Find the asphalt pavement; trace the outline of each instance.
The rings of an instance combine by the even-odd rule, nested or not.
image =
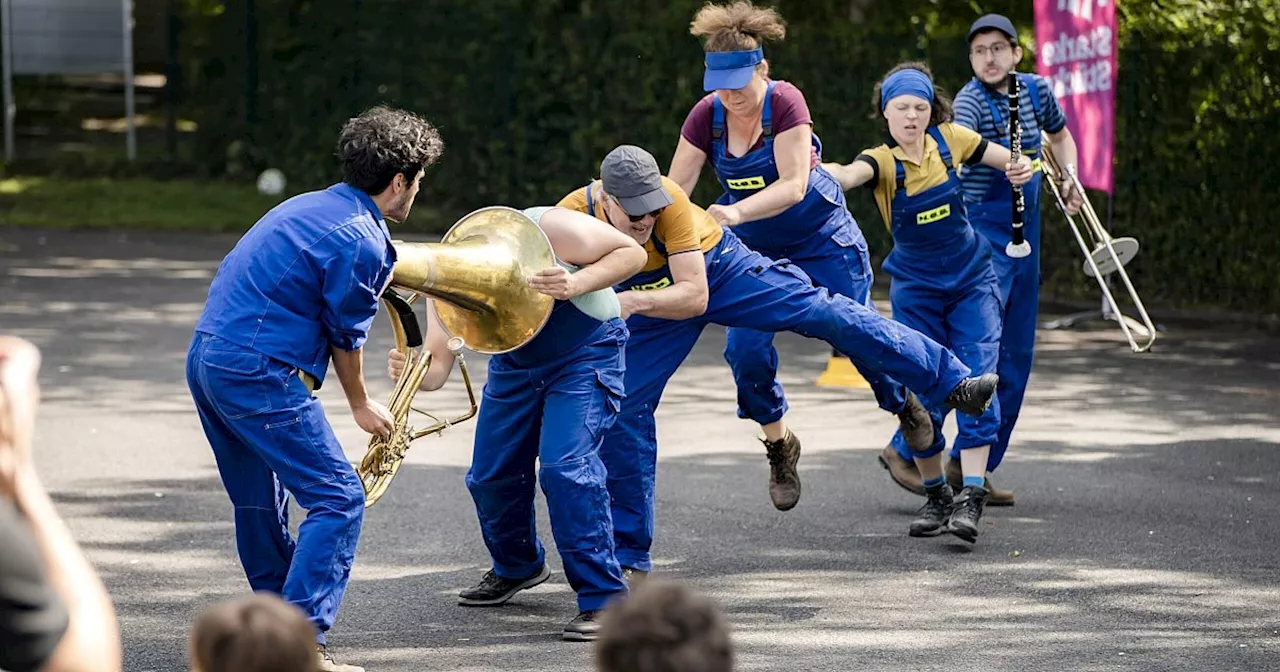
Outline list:
[[[720,601],[730,617],[741,670],[1091,670],[1280,670],[1280,532],[1273,514],[1280,506],[1280,337],[1224,324],[1168,325],[1151,353],[1132,355],[1116,325],[1098,323],[1071,330],[1042,331],[1031,386],[1010,455],[993,480],[1016,491],[1016,507],[987,509],[982,536],[974,546],[952,537],[909,539],[906,526],[921,500],[895,487],[875,458],[897,424],[866,391],[816,387],[829,351],[825,344],[786,333],[776,339],[792,410],[787,420],[803,442],[801,502],[790,512],[774,511],[767,494],[768,467],[753,425],[736,417],[733,380],[722,358],[723,330],[711,327],[668,387],[659,410],[656,575],[686,581]],[[116,601],[129,672],[183,670],[186,630],[201,608],[248,590],[235,553],[231,510],[184,382],[184,355],[211,276],[236,237],[126,233],[0,230],[0,332],[22,334],[44,349],[43,400],[36,448],[38,469]],[[590,670],[591,645],[561,642],[560,629],[576,614],[539,496],[541,529],[555,577],[499,609],[458,608],[455,596],[489,567],[464,479],[475,421],[415,443],[389,494],[367,514],[347,596],[329,641],[339,657],[378,672],[430,670]],[[354,425],[335,381],[319,393],[351,460],[362,457],[368,438]],[[391,345],[389,323],[380,314],[369,348],[370,389],[380,399],[390,394],[381,356]],[[459,376],[442,391],[417,398],[432,413],[454,413],[466,406]],[[478,393],[484,378],[484,357],[466,356]]]

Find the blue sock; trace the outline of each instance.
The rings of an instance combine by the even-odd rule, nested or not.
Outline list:
[[[922,484],[926,489],[930,489],[942,485],[945,481],[945,476],[940,476],[935,479],[923,480]]]
[[[963,476],[963,487],[979,487],[981,488],[985,486],[985,476]]]

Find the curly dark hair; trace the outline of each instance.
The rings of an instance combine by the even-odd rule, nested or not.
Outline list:
[[[885,80],[891,75],[901,70],[912,69],[918,70],[926,74],[930,80],[935,81],[929,65],[919,61],[909,61],[897,64],[887,72],[874,86],[872,96],[873,113],[871,118],[879,119],[886,134],[889,132],[888,123],[883,115],[881,107],[881,88]],[[944,90],[934,82],[934,99],[931,104],[931,116],[929,126],[935,126],[942,123],[952,121],[953,117],[951,96]]]
[[[416,177],[419,171],[437,162],[443,150],[443,141],[435,128],[422,118],[407,111],[379,105],[345,122],[338,142],[337,153],[342,165],[343,181],[371,195],[382,193],[392,182],[396,174],[402,173],[410,181]]]
[[[602,672],[676,672],[696,669],[701,672],[732,672],[734,659],[727,618],[714,602],[683,584],[648,578],[627,596],[612,603],[602,615],[596,654],[597,667]]]

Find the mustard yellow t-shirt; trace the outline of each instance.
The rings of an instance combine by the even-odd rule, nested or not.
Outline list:
[[[876,178],[866,184],[867,188],[872,188],[877,206],[887,227],[891,228],[892,216],[892,201],[896,188],[895,158],[902,162],[905,175],[905,188],[908,195],[914,195],[947,182],[947,166],[943,164],[937,141],[926,133],[924,154],[919,165],[908,158],[901,146],[884,144],[864,151],[855,159],[870,163],[876,170]],[[978,163],[986,152],[987,141],[975,131],[948,122],[937,125],[940,133],[950,149],[954,168],[963,163]]]
[[[723,232],[719,224],[707,214],[705,210],[693,203],[677,183],[664,176],[661,181],[674,202],[664,209],[655,224],[651,238],[643,245],[649,257],[641,272],[656,270],[667,264],[667,256],[700,249],[707,253],[720,242]],[[591,198],[597,220],[608,222],[601,200],[602,196],[600,182],[594,180],[590,185],[575,190],[561,199],[556,206],[584,213],[588,213],[586,189],[592,189]],[[659,252],[653,242],[655,238],[662,243],[666,250],[666,257]]]

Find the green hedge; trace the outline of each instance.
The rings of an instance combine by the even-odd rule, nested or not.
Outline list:
[[[419,198],[436,216],[411,222],[413,227],[437,231],[470,209],[496,203],[526,205],[550,202],[593,177],[602,155],[620,142],[645,146],[667,165],[687,110],[701,97],[701,48],[687,27],[702,0],[638,1],[471,0],[467,2],[392,0],[265,0],[231,3],[186,0],[184,43],[189,113],[200,123],[199,152],[214,173],[251,174],[268,165],[283,168],[297,187],[320,186],[336,179],[332,151],[336,131],[347,117],[381,101],[419,111],[441,129],[447,149]],[[1115,198],[1091,195],[1100,214],[1113,209],[1112,234],[1138,236],[1144,250],[1129,271],[1145,300],[1154,305],[1222,304],[1234,309],[1280,311],[1280,244],[1268,227],[1280,206],[1274,187],[1280,174],[1267,152],[1280,130],[1278,0],[1230,2],[1231,11],[1196,1],[1127,0],[1121,7]],[[798,0],[776,3],[788,23],[787,41],[766,47],[774,77],[794,82],[804,90],[828,159],[845,160],[880,140],[869,102],[873,82],[901,58],[926,58],[945,87],[954,92],[970,77],[963,36],[973,18],[988,11],[1007,13],[1032,47],[1031,1],[890,3],[861,0]],[[1097,286],[1080,273],[1081,255],[1057,211],[1046,203],[1045,285],[1055,295],[1097,298]],[[851,193],[852,207],[879,258],[890,242],[868,196]],[[704,205],[718,196],[711,173],[706,171],[693,197]],[[244,28],[252,25],[257,40],[246,40]],[[1029,52],[1022,68],[1035,67]]]

